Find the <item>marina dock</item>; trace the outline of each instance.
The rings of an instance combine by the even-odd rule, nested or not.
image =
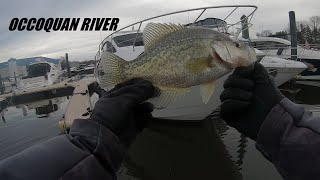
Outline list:
[[[73,95],[70,100],[67,108],[66,112],[63,117],[59,122],[59,127],[62,132],[67,132],[68,128],[69,130],[72,124],[75,119],[82,119],[89,118],[93,108],[90,100],[90,96],[87,84],[82,83],[77,85],[76,86],[73,92]]]
[[[11,104],[19,104],[32,101],[35,101],[48,98],[56,97],[60,97],[64,96],[71,95],[74,89],[74,87],[73,83],[68,82],[68,80],[67,80],[60,82],[60,83],[45,87],[41,87],[28,90],[27,90],[5,94],[0,95],[0,104],[1,108],[5,107]]]
[[[60,97],[65,96],[72,95],[75,88],[81,84],[85,84],[88,87],[93,84],[93,80],[92,82],[76,81],[74,82],[69,79],[68,79],[58,83],[50,86],[35,88],[28,90],[27,90],[16,92],[5,94],[0,95],[0,107],[3,108],[9,105],[15,104],[19,104],[34,101],[51,98],[56,97]]]
[[[72,81],[70,78],[59,83],[50,86],[35,88],[27,90],[0,95],[0,106],[2,110],[9,106],[15,106],[21,104],[38,101],[40,100],[60,97],[67,96],[71,96],[67,109],[61,120],[59,122],[59,126],[62,131],[66,130],[70,128],[72,124],[74,119],[83,118],[88,118],[92,109],[92,106],[90,100],[90,96],[93,92],[93,86],[95,81],[88,80]]]

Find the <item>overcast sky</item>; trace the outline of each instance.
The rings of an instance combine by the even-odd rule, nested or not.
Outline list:
[[[8,30],[11,19],[16,17],[21,18],[25,17],[30,18],[68,17],[72,18],[97,17],[120,17],[119,28],[139,20],[169,12],[200,7],[209,6],[243,4],[258,5],[258,11],[256,12],[252,21],[251,36],[254,36],[257,31],[269,29],[273,31],[278,31],[284,29],[288,24],[288,12],[292,10],[296,11],[296,16],[297,20],[307,20],[310,16],[319,15],[320,1],[316,0],[218,0],[125,0],[58,0],[1,0],[0,5],[0,62],[6,61],[12,57],[17,59],[21,58],[37,56],[42,56],[54,58],[58,58],[68,52],[71,61],[78,60],[80,61],[84,60],[93,59],[98,49],[99,42],[111,32],[105,31],[101,31],[81,32],[79,26],[77,32],[43,32],[31,31],[13,32]],[[186,19],[191,17],[185,17]]]

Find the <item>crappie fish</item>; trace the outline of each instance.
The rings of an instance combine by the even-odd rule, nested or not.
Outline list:
[[[185,27],[180,25],[170,24],[148,23],[143,32],[143,38],[145,51],[133,61],[126,61],[114,54],[109,52],[104,52],[101,54],[99,82],[102,87],[110,88],[117,84],[133,78],[142,78],[150,81],[161,90],[160,96],[152,99],[151,101],[156,108],[164,108],[171,103],[179,98],[183,97],[189,91],[191,87],[200,85],[200,92],[203,102],[207,103],[214,92],[214,84],[215,80],[233,70],[235,67],[248,65],[256,60],[256,55],[254,50],[246,45],[232,39],[226,35],[211,29],[200,27]]]

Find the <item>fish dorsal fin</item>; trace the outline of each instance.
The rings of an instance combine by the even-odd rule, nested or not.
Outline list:
[[[175,32],[184,28],[185,27],[181,25],[171,24],[152,23],[148,23],[144,29],[143,34],[143,38],[145,50],[149,49],[153,44],[157,42],[164,37],[171,33]]]

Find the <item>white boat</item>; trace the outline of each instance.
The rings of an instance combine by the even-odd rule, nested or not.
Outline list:
[[[260,62],[269,72],[271,74],[274,76],[276,85],[279,86],[290,80],[305,70],[307,67],[304,63],[297,61],[293,61],[271,56],[265,56]]]
[[[18,87],[18,91],[22,91],[30,89],[45,87],[60,82],[60,77],[62,73],[61,68],[60,68],[54,64],[49,62],[37,62],[27,66],[27,71],[28,75],[20,79]]]
[[[275,79],[275,83],[278,87],[291,79],[296,76],[307,68],[307,67],[304,63],[297,61],[293,61],[281,58],[274,56],[269,56],[265,55],[265,53],[256,49],[255,48],[258,59],[259,62],[268,70],[269,74],[273,75]]]
[[[79,81],[84,82],[88,84],[94,81],[95,81],[95,75],[94,73],[95,67],[92,63],[92,65],[85,66],[80,68],[79,70],[78,68],[78,80],[81,80]]]
[[[267,55],[270,56],[274,56],[286,59],[291,59],[291,42],[287,40],[279,38],[273,37],[260,37],[258,38],[254,38],[250,39],[250,46],[254,47],[262,51]],[[314,80],[320,80],[320,53],[319,49],[315,48],[307,48],[301,45],[300,44],[297,48],[297,60],[305,63],[308,67],[308,69],[307,69],[301,73],[301,79]]]
[[[82,77],[87,76],[94,76],[94,72],[95,66],[93,65],[89,66],[88,66],[78,69],[78,73],[81,77],[84,76]]]
[[[247,18],[251,18],[257,7],[253,6],[239,5],[241,6],[223,6],[200,8],[181,11],[170,13],[140,21],[125,27],[106,37],[101,43],[99,47],[99,51],[96,56],[97,64],[95,75],[99,77],[100,71],[102,67],[99,66],[100,60],[100,54],[105,51],[111,52],[128,61],[132,60],[139,56],[144,50],[142,35],[142,27],[150,22],[159,22],[157,18],[181,13],[185,13],[183,17],[188,17],[188,13],[192,14],[195,10],[199,12],[191,22],[198,22],[198,20],[204,20],[208,18],[202,16],[205,11],[212,10],[215,14],[217,9],[224,8],[229,8],[230,10],[220,22],[227,20],[237,10],[243,7],[253,9],[247,14]],[[196,86],[192,87],[190,92],[183,98],[169,105],[164,109],[155,109],[152,115],[156,118],[172,120],[182,120],[186,121],[191,120],[202,120],[213,112],[221,103],[219,97],[223,90],[223,81],[231,74],[229,73],[215,81],[215,90],[214,94],[210,99],[208,103],[204,104],[200,95],[200,86]],[[232,27],[236,24],[241,25],[238,17],[236,23],[226,24],[227,23],[217,24],[214,28],[220,31],[224,32],[230,27]],[[131,31],[136,24],[139,28],[137,30]],[[171,18],[169,22],[160,22],[164,23],[169,23],[175,20]],[[188,23],[188,25],[192,25],[193,23]],[[180,24],[186,24],[184,22]]]

